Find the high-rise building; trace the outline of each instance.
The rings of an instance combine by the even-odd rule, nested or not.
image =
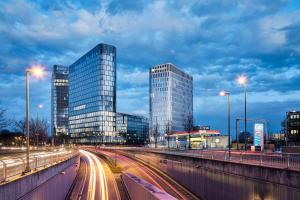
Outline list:
[[[89,51],[70,66],[69,71],[69,130],[72,140],[76,143],[109,143],[114,142],[114,138],[116,137],[116,48],[113,46],[105,44],[99,44]]]
[[[293,146],[298,145],[296,146],[300,146],[300,111],[290,111],[286,113],[286,117],[284,125],[285,132],[287,139],[288,145]]]
[[[134,115],[122,113],[117,113],[116,119],[116,123],[117,131],[118,133],[127,144],[144,144],[148,142],[149,135],[149,122],[148,118],[141,116]]]
[[[169,129],[171,131],[181,131],[186,130],[187,124],[189,119],[193,120],[192,119],[193,115],[193,77],[179,69],[174,65],[170,63],[166,63],[152,67],[149,74],[150,80],[150,128],[151,136],[150,138],[152,142],[155,137],[159,143],[165,143],[165,139],[166,129]],[[158,132],[159,134],[153,133]]]
[[[54,64],[52,73],[51,94],[51,131],[53,136],[66,135],[68,134],[68,72],[68,67],[59,65],[55,65]]]

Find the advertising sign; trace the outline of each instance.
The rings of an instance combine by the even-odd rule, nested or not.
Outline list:
[[[254,126],[254,146],[260,146],[261,148],[261,150],[263,150],[264,144],[264,124],[262,123],[255,123]]]

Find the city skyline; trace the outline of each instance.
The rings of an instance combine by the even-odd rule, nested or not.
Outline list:
[[[1,2],[0,6],[1,12],[6,12],[6,18],[0,19],[2,24],[10,27],[13,34],[9,34],[9,30],[2,31],[1,39],[5,45],[1,47],[1,60],[0,90],[2,106],[7,109],[7,114],[12,118],[16,116],[23,117],[25,105],[24,82],[24,69],[33,64],[41,64],[47,67],[49,73],[53,64],[69,65],[93,46],[101,42],[112,44],[118,48],[118,58],[117,107],[119,112],[147,115],[149,110],[148,87],[148,68],[160,63],[171,62],[194,76],[194,113],[196,125],[209,125],[214,129],[219,129],[226,134],[226,99],[218,97],[219,90],[227,90],[231,92],[232,106],[232,121],[237,116],[241,118],[243,114],[243,88],[236,83],[237,75],[244,74],[250,79],[247,85],[248,103],[248,118],[263,118],[269,121],[270,130],[274,132],[280,131],[281,122],[284,118],[287,111],[300,109],[300,94],[299,81],[300,67],[299,44],[296,39],[299,28],[299,4],[295,1],[274,1],[271,7],[267,7],[268,2],[260,1],[251,4],[241,1],[239,6],[223,0],[217,13],[212,3],[203,4],[190,2],[185,4],[165,2],[153,2],[141,4],[133,3],[105,4],[80,5],[66,1],[66,3],[53,2],[53,5],[31,1],[17,1],[12,4]],[[44,105],[39,114],[50,121],[50,91],[51,79],[49,74],[47,79],[37,82],[31,79],[32,112],[36,112],[38,104]],[[28,13],[22,13],[18,12],[19,7],[27,7]],[[149,13],[157,12],[157,16],[148,21]],[[223,24],[227,25],[217,29],[217,25],[210,28],[209,24]],[[45,26],[35,26],[41,19],[45,20]],[[250,11],[243,10],[243,4],[247,4]],[[232,10],[232,15],[226,14],[226,10]],[[141,19],[134,22],[130,22],[132,18]],[[47,28],[56,25],[56,30]],[[35,17],[31,17],[30,13],[35,13]],[[71,24],[64,29],[65,24]],[[159,23],[162,18],[164,23]]]

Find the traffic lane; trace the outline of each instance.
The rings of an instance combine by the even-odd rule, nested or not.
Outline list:
[[[87,199],[87,195],[88,189],[89,178],[88,174],[90,173],[90,169],[88,166],[87,159],[86,157],[81,155],[81,161],[80,168],[78,172],[78,176],[75,183],[74,187],[70,196],[70,199],[73,200],[85,200]]]
[[[106,163],[94,154],[87,151],[81,150],[80,149],[81,154],[85,157],[87,161],[87,165],[89,169],[88,175],[89,179],[85,182],[85,186],[87,191],[85,192],[84,193],[83,197],[87,197],[84,199],[92,200],[97,199],[106,200],[110,199],[121,200],[120,195],[116,184],[114,175],[112,173]]]
[[[115,177],[108,165],[107,165],[105,161],[98,157],[97,157],[102,165],[103,167],[104,173],[106,176],[107,185],[108,191],[108,195],[110,200],[121,200],[121,199],[118,187],[116,182]]]
[[[112,158],[112,159],[116,158],[117,159],[117,163],[124,167],[124,171],[131,173],[145,180],[153,185],[175,197],[178,199],[187,199],[184,195],[169,183],[166,181],[161,177],[147,167],[141,164],[134,160],[122,155],[106,151],[101,151],[100,149],[100,152]]]
[[[122,166],[123,170],[129,173],[131,173],[145,180],[155,186],[164,191],[164,188],[159,184],[157,180],[156,180],[151,176],[149,174],[147,170],[144,166],[141,165],[136,163],[130,159],[124,156],[110,152],[106,151],[98,151],[103,154],[104,154],[113,159],[117,158],[117,163]]]

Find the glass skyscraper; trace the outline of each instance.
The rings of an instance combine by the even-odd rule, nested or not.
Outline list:
[[[149,122],[148,118],[141,116],[133,115],[122,113],[117,113],[116,122],[117,131],[119,135],[120,136],[129,144],[143,144],[147,143],[149,136]]]
[[[153,129],[158,129],[158,134],[157,140],[160,144],[165,143],[165,133],[167,126],[172,131],[183,131],[186,129],[186,125],[188,118],[193,116],[193,77],[179,69],[174,65],[170,63],[166,63],[152,67],[149,72],[150,82],[150,92],[150,129],[151,133],[150,138],[152,142],[154,139],[153,134],[155,130]]]
[[[113,46],[105,44],[99,44],[80,58],[70,66],[69,71],[69,129],[72,139],[75,143],[109,143],[113,142],[116,135],[116,48]]]
[[[51,132],[53,136],[66,135],[68,134],[68,76],[69,70],[68,72],[68,67],[59,65],[55,65],[54,64],[52,73],[51,90]]]

